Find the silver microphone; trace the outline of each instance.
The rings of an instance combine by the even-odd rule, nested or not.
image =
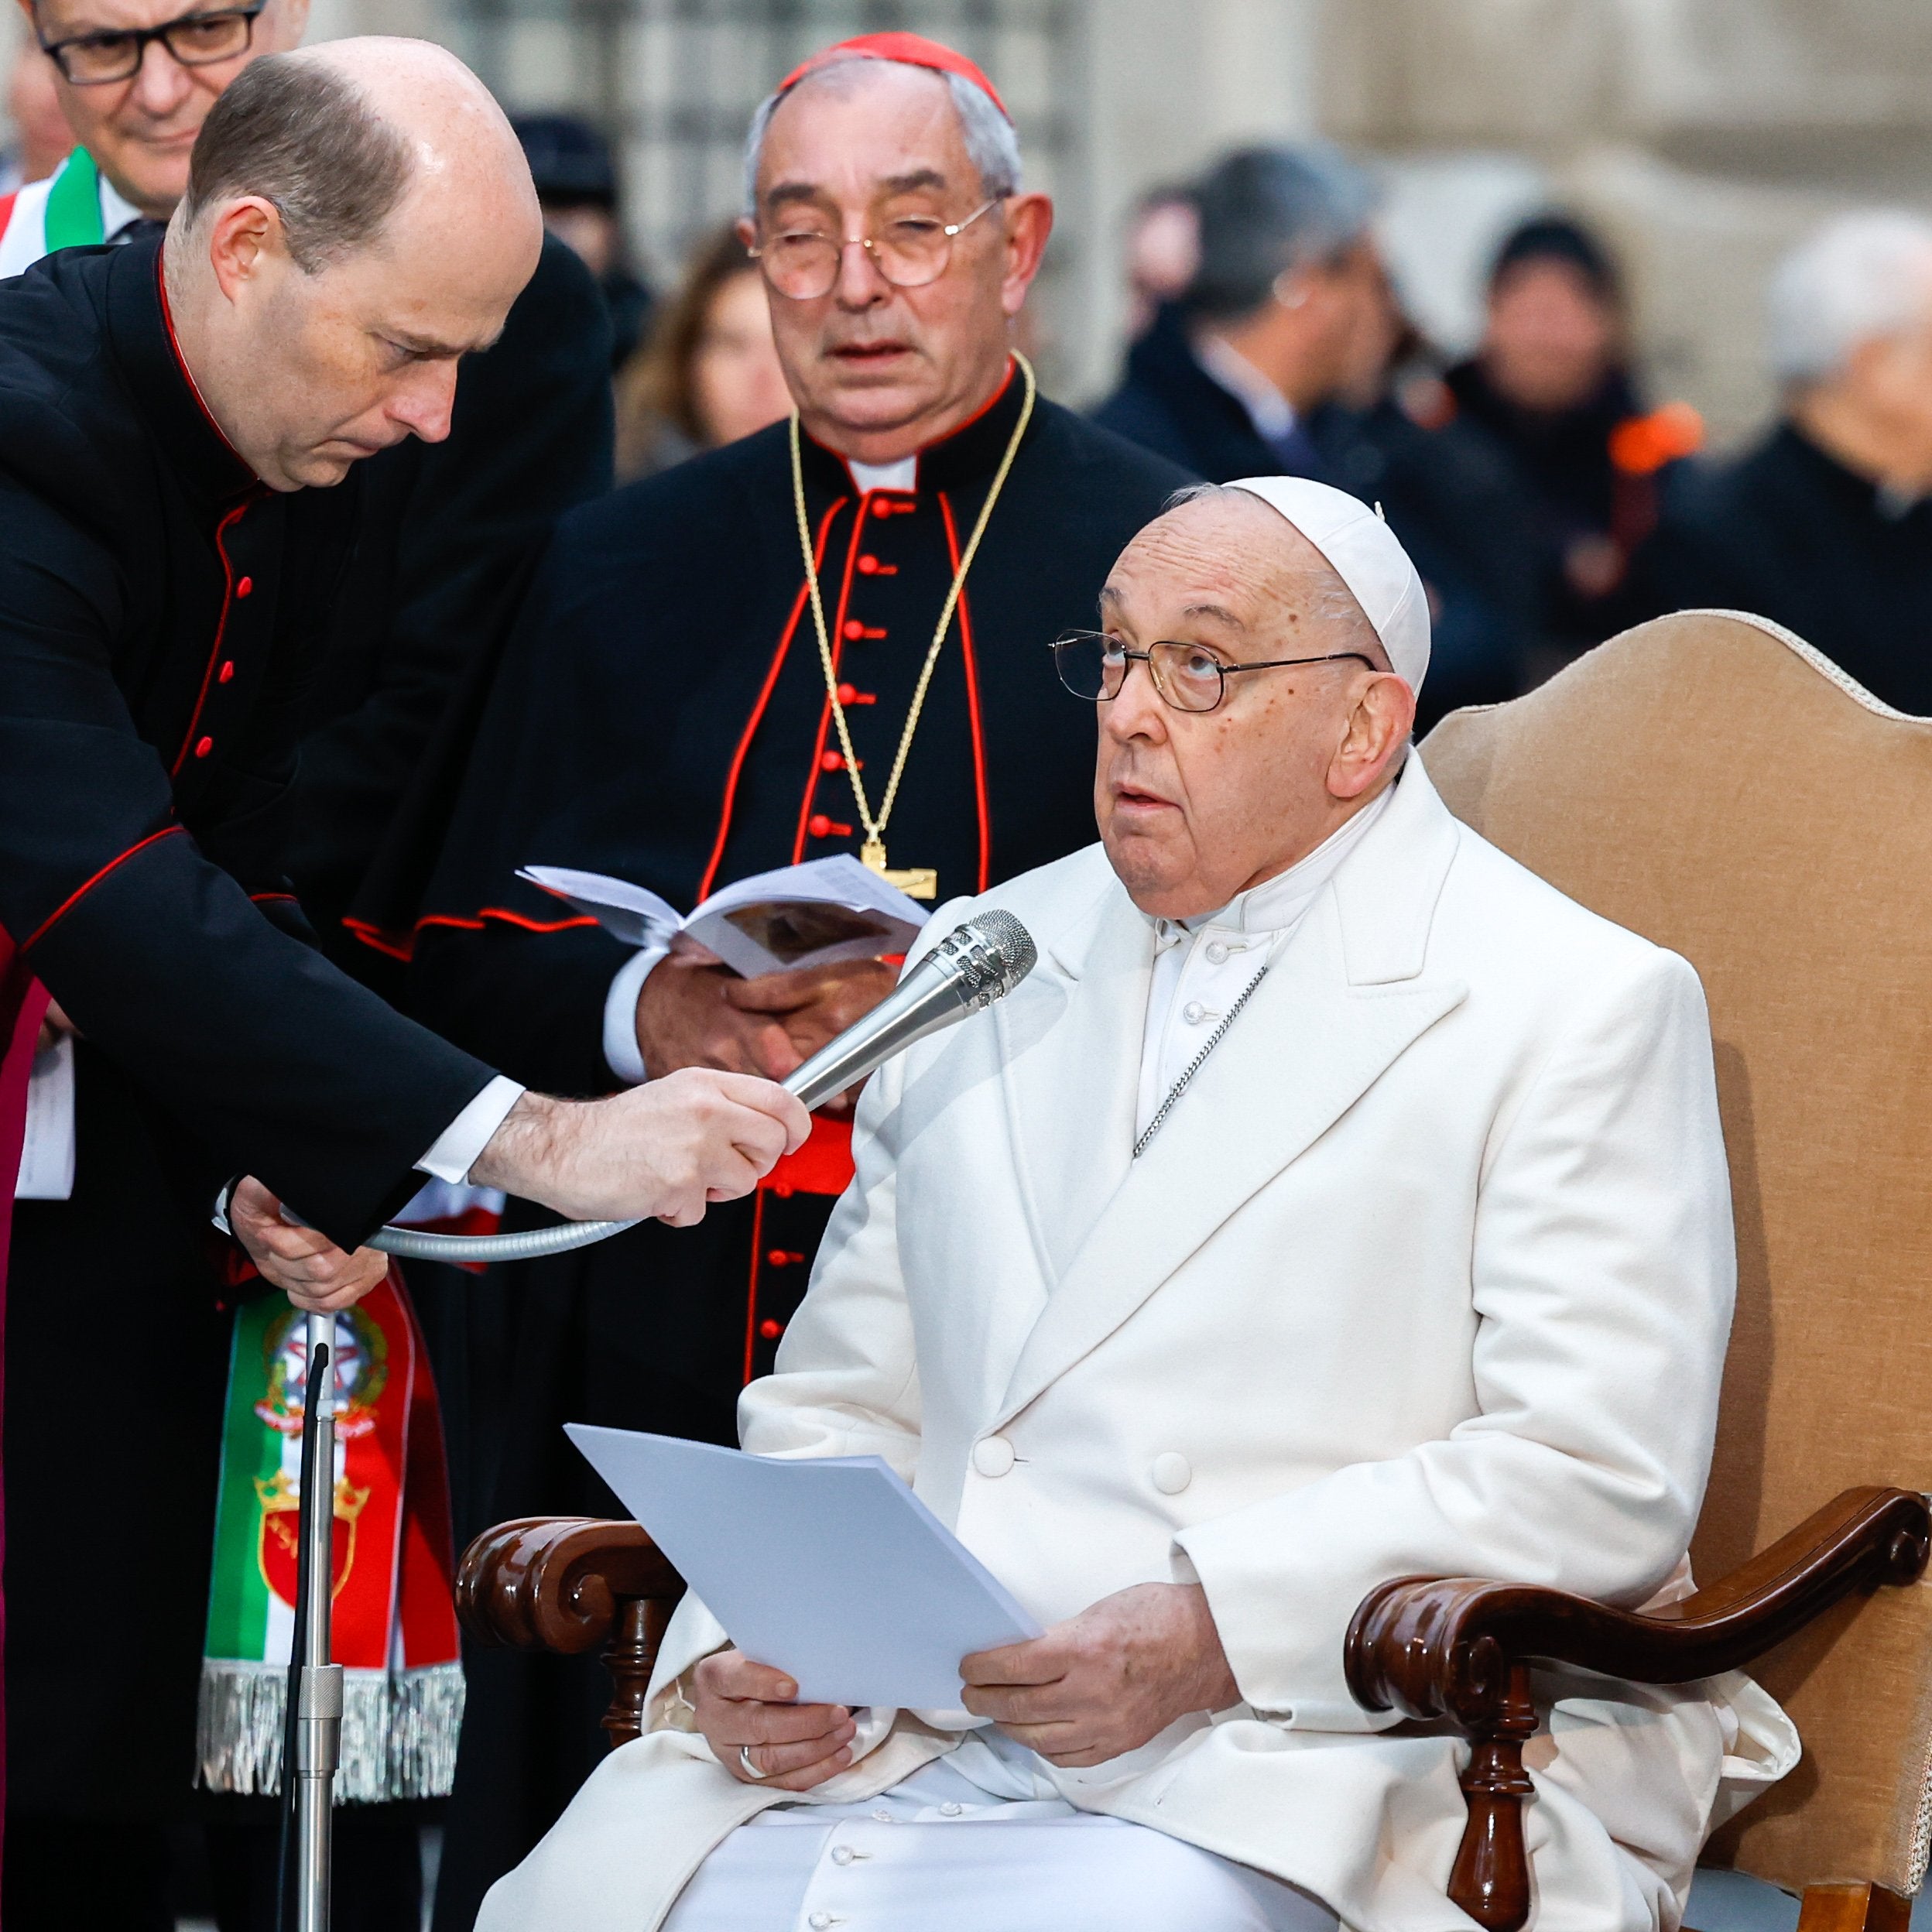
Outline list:
[[[951,1026],[1007,994],[1032,971],[1038,957],[1034,943],[1022,923],[1007,911],[991,908],[961,925],[906,975],[885,1000],[793,1072],[782,1084],[810,1110],[861,1081],[882,1064],[921,1038]]]
[[[903,978],[887,999],[793,1071],[782,1084],[810,1110],[857,1083],[915,1041],[958,1022],[1009,992],[1032,971],[1038,959],[1035,944],[1020,920],[1003,909],[989,909],[961,925]],[[600,1221],[548,1226],[514,1234],[469,1237],[385,1226],[368,1245],[401,1257],[468,1262],[526,1259],[560,1252],[600,1241],[637,1224],[632,1221]]]

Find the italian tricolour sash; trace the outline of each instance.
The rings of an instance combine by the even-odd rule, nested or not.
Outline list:
[[[361,1801],[446,1795],[451,1786],[464,1690],[454,1606],[447,1482],[435,1388],[421,1333],[394,1265],[387,1281],[336,1321],[336,1468],[334,1497],[333,1660],[345,1667],[340,1800]],[[213,1573],[201,1687],[197,1755],[200,1782],[218,1790],[272,1793],[279,1789],[286,1673],[293,1631],[303,1407],[307,1365],[306,1319],[277,1295],[246,1302],[237,1312],[224,1430]]]

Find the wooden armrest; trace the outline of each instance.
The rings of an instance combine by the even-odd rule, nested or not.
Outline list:
[[[1529,1685],[1531,1660],[1564,1663],[1637,1682],[1677,1684],[1743,1667],[1792,1636],[1852,1592],[1914,1582],[1924,1571],[1932,1546],[1932,1512],[1923,1495],[1895,1488],[1849,1489],[1739,1569],[1684,1600],[1646,1615],[1619,1610],[1560,1591],[1471,1578],[1396,1578],[1372,1590],[1355,1612],[1345,1641],[1345,1667],[1350,1693],[1367,1710],[1454,1721],[1471,1741],[1471,1758],[1461,1778],[1469,1816],[1448,1888],[1449,1899],[1489,1932],[1517,1932],[1530,1913],[1530,1875],[1521,1807],[1534,1790],[1523,1766],[1523,1748],[1538,1721]]]
[[[602,1721],[614,1747],[635,1740],[645,1726],[647,1689],[670,1612],[686,1588],[680,1577],[636,1522],[578,1518],[530,1518],[502,1523],[478,1537],[464,1553],[455,1590],[459,1619],[471,1639],[488,1646],[577,1655],[599,1646],[613,1683],[612,1699]]]
[[[619,1620],[619,1605],[625,1601],[673,1604],[683,1592],[683,1580],[635,1522],[577,1518],[530,1518],[502,1523],[478,1536],[464,1552],[456,1585],[458,1617],[471,1638],[486,1645],[576,1655],[611,1640]]]
[[[1412,1718],[1460,1717],[1488,1708],[1500,1690],[1500,1673],[1509,1663],[1533,1658],[1648,1684],[1681,1683],[1743,1667],[1797,1632],[1852,1591],[1913,1581],[1924,1570],[1932,1543],[1932,1514],[1923,1495],[1894,1488],[1849,1489],[1736,1571],[1680,1601],[1645,1615],[1619,1610],[1559,1591],[1469,1578],[1398,1578],[1372,1591],[1356,1611],[1346,1639],[1345,1664],[1350,1691],[1367,1710],[1398,1709]]]

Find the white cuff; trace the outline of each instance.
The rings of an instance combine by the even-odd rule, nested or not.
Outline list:
[[[649,1080],[636,1034],[636,1006],[641,988],[649,974],[669,952],[668,944],[656,944],[639,949],[615,975],[607,994],[603,1019],[602,1041],[604,1057],[612,1073],[625,1084],[635,1086]]]
[[[453,1184],[465,1181],[471,1168],[526,1089],[506,1077],[497,1075],[468,1104],[415,1165],[416,1170]]]

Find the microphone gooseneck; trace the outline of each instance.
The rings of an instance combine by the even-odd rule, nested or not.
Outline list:
[[[1038,960],[1034,942],[1019,919],[995,907],[974,916],[909,971],[884,1001],[790,1074],[782,1084],[809,1108],[816,1108],[852,1086],[915,1041],[958,1023],[1004,996],[1029,974]],[[632,1220],[569,1222],[509,1235],[462,1237],[388,1226],[379,1231],[368,1245],[399,1257],[461,1263],[537,1258],[592,1244],[638,1224]]]

